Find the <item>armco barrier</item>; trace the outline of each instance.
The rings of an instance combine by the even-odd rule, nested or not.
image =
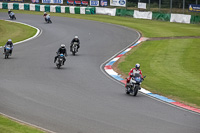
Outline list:
[[[126,16],[143,19],[152,19],[157,20],[174,22],[185,23],[192,23],[192,24],[196,23],[200,23],[200,16],[187,15],[183,14],[175,14],[152,12],[132,10],[120,9],[113,8],[97,7],[88,7],[70,6],[50,5],[31,4],[25,3],[10,3],[0,2],[0,9],[6,9],[23,10],[40,11],[51,12],[62,13],[81,14],[101,14],[113,16]]]

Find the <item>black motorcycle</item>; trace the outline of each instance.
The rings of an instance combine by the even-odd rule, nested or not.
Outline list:
[[[45,18],[45,21],[48,23],[52,23],[51,19],[49,18],[50,19]]]
[[[6,59],[10,58],[8,57],[11,56],[11,52],[12,48],[8,46],[6,46],[5,49],[5,54],[4,52],[5,56],[5,60]]]
[[[10,13],[9,15],[10,19],[14,20],[12,19],[15,19],[16,21],[15,13],[11,12]]]
[[[131,78],[131,79],[129,83],[127,84],[126,88],[125,92],[126,90],[126,94],[133,94],[131,95],[136,96],[138,92],[139,89],[140,91],[141,87],[140,86],[142,82],[143,81],[146,76],[144,76],[144,78],[141,78],[141,75],[138,73],[137,73],[132,77]]]
[[[59,70],[62,65],[63,65],[64,61],[64,55],[62,54],[60,54],[57,59],[56,64],[56,65]]]
[[[72,47],[71,51],[74,56],[78,51],[78,47],[77,49],[78,46],[78,43],[76,42],[74,42],[72,46]]]

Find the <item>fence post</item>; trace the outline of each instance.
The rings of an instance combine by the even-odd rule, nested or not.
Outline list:
[[[170,0],[170,14],[172,11],[172,0]]]
[[[150,10],[150,0],[149,1],[149,12]]]
[[[159,12],[161,8],[161,0],[159,0]]]
[[[183,0],[183,13],[184,15],[185,4],[185,0]]]

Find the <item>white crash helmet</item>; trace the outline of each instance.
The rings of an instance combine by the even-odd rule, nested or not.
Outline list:
[[[61,47],[64,48],[65,46],[65,44],[61,44]]]
[[[75,36],[75,39],[78,39],[78,36]]]
[[[138,71],[140,68],[140,64],[138,62],[135,66],[135,67]]]
[[[10,39],[8,39],[8,42],[12,42],[12,40]]]
[[[46,12],[43,13],[46,14]]]

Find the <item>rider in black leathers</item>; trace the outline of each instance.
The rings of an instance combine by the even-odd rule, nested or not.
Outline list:
[[[11,48],[10,53],[11,54],[12,54],[13,44],[11,39],[8,39],[8,42],[5,44],[4,49],[4,54],[6,51],[6,46],[9,46]]]
[[[65,61],[66,61],[65,57],[67,56],[67,51],[64,44],[61,44],[61,46],[58,50],[57,55],[56,57],[55,55],[54,64],[61,53],[62,54],[64,55],[64,59],[63,64],[63,66]]]
[[[9,8],[8,13],[8,14],[11,19],[10,13],[12,12]]]
[[[71,42],[70,51],[72,51],[72,47],[75,41],[76,42],[78,43],[77,46],[77,52],[80,47],[80,39],[79,41],[78,36],[75,36],[73,40]]]

